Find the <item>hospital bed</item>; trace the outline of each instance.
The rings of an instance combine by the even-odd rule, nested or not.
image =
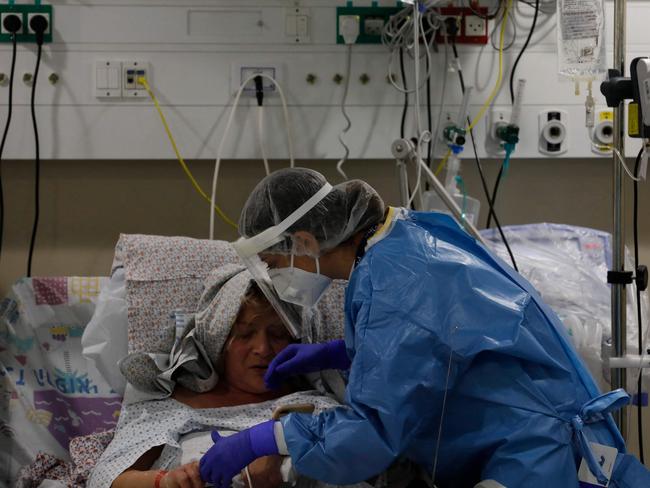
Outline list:
[[[1,368],[0,405],[0,485],[11,485],[20,467],[31,462],[40,450],[63,460],[70,460],[68,449],[71,438],[111,430],[116,424],[123,395],[129,393],[115,363],[129,352],[169,352],[199,298],[204,280],[211,269],[238,260],[228,243],[176,237],[123,235],[118,242],[110,277],[73,277],[20,279],[0,305],[0,364]],[[610,354],[609,293],[603,281],[609,253],[609,236],[601,232],[574,227],[539,224],[505,229],[523,274],[531,281],[563,320],[576,346],[603,388],[607,388],[609,379],[604,360]],[[344,282],[336,282],[319,304],[319,312],[308,328],[316,342],[342,336]],[[503,254],[497,234],[485,230],[484,237],[493,243],[498,254]]]

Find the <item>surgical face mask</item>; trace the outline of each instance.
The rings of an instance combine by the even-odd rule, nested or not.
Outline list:
[[[276,290],[280,298],[285,301],[294,304],[307,308],[314,307],[318,302],[332,282],[331,278],[320,274],[319,262],[316,258],[317,273],[308,272],[299,268],[295,268],[293,264],[293,254],[291,257],[291,267],[287,268],[273,269],[269,270],[269,274]]]

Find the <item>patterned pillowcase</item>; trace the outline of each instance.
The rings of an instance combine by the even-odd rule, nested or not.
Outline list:
[[[197,311],[199,301],[204,289],[204,283],[211,272],[225,265],[239,263],[239,259],[231,245],[224,241],[201,240],[182,237],[171,237],[122,234],[117,244],[114,265],[125,268],[128,309],[128,334],[129,352],[169,353],[176,339],[176,325],[172,315],[176,309],[191,313]],[[344,297],[346,281],[336,280],[318,304],[316,315],[309,319],[312,341],[321,342],[344,337]],[[205,337],[208,343],[214,342],[215,338]],[[223,308],[214,313],[221,314],[227,313]]]
[[[114,266],[123,266],[125,270],[128,308],[128,318],[129,352],[169,352],[175,340],[175,322],[171,316],[175,310],[194,311],[203,289],[203,282],[211,270],[229,263],[237,263],[239,259],[230,244],[224,241],[201,240],[183,237],[171,237],[136,235],[121,235],[116,247]]]

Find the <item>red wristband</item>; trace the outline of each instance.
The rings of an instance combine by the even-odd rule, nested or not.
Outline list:
[[[159,470],[155,478],[154,483],[154,488],[161,488],[160,486],[161,482],[164,477],[164,476],[169,472],[165,470]]]

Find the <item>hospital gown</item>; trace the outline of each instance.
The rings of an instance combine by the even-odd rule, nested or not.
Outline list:
[[[296,393],[274,400],[260,403],[229,407],[196,409],[172,399],[140,402],[123,407],[116,431],[114,439],[103,454],[91,475],[88,484],[88,488],[109,488],[114,480],[152,447],[164,445],[164,449],[153,468],[171,470],[180,465],[181,453],[180,439],[183,435],[193,432],[217,430],[229,433],[240,431],[271,418],[275,409],[281,406],[305,403],[314,404],[316,414],[339,404],[335,401],[314,391]]]

